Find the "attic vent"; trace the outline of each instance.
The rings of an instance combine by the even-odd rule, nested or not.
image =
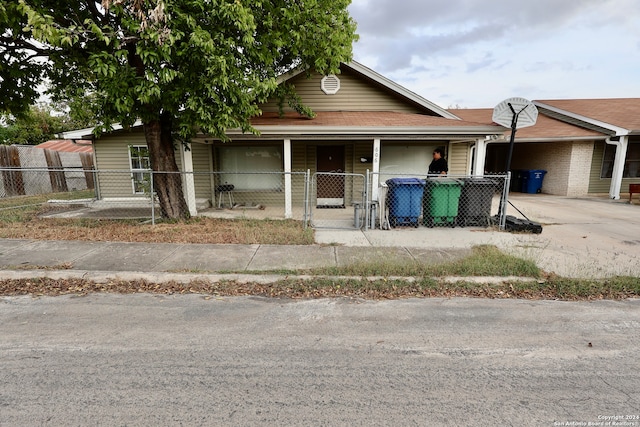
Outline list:
[[[322,78],[321,83],[321,88],[325,94],[330,95],[336,94],[340,89],[340,81],[336,75],[331,74],[326,76]]]

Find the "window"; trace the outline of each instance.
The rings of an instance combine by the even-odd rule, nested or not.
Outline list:
[[[623,174],[623,178],[633,178],[640,177],[640,142],[629,142],[627,149],[627,153],[624,166]],[[616,149],[616,145],[606,144],[605,145],[603,160],[601,171],[601,178],[611,178],[615,159]]]
[[[395,174],[402,175],[407,174],[426,175],[428,170],[429,164],[433,160],[432,155],[433,149],[445,144],[417,146],[409,145],[395,145],[385,144],[381,147],[380,172],[386,175],[391,175]]]
[[[223,173],[220,178],[221,183],[233,184],[236,190],[282,190],[282,177],[283,163],[281,147],[269,146],[252,147],[246,146],[224,146],[217,149],[220,169]],[[267,172],[279,172],[277,173],[265,173]]]
[[[130,145],[129,150],[130,163],[133,188],[133,194],[143,194],[149,191],[150,181],[150,175],[147,173],[150,169],[150,162],[148,148],[143,145]]]

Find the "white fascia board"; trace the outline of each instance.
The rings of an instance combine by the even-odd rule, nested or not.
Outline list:
[[[76,140],[83,139],[93,139],[93,133],[96,127],[90,127],[92,128],[87,128],[65,132],[56,135],[62,139]],[[111,131],[115,131],[122,130],[123,126],[121,124],[117,123],[111,126]],[[143,124],[141,120],[137,120],[130,128],[141,126]]]
[[[445,109],[437,105],[417,94],[409,90],[389,79],[381,75],[367,67],[355,61],[351,61],[345,65],[375,81],[424,107],[437,113],[443,117],[453,119],[459,120],[461,119]]]
[[[299,66],[283,74],[278,76],[276,81],[278,85],[301,74],[306,71],[306,68],[302,66]]]
[[[550,105],[535,101],[533,101],[534,105],[537,107],[543,108],[561,115],[585,122],[605,129],[608,129],[616,133],[616,136],[622,136],[630,134],[630,130],[585,116],[555,107]]]
[[[56,134],[57,137],[61,139],[69,140],[92,139],[94,127],[90,128],[87,128],[69,131]]]

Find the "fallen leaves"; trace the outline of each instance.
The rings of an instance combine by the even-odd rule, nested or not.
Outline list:
[[[461,282],[447,283],[430,280],[421,282],[383,279],[374,280],[351,278],[327,280],[327,278],[311,278],[302,279],[294,278],[284,279],[270,283],[244,282],[230,280],[212,282],[204,280],[195,280],[188,283],[180,283],[175,281],[157,282],[142,280],[111,280],[99,283],[83,279],[55,279],[47,278],[0,280],[0,295],[9,296],[28,295],[37,296],[84,295],[95,293],[131,294],[136,293],[161,294],[201,294],[208,300],[212,297],[235,296],[262,296],[272,298],[307,299],[343,297],[374,300],[413,298],[440,298],[463,297],[501,299],[514,298],[536,300],[559,300],[624,299],[638,297],[638,293],[632,290],[625,291],[615,290],[608,292],[599,291],[591,294],[576,293],[568,294],[560,290],[552,284],[533,284],[515,283],[482,284]]]

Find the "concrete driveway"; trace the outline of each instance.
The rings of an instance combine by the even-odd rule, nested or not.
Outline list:
[[[487,228],[398,228],[390,230],[349,231],[345,230],[316,230],[316,242],[328,244],[334,243],[352,246],[386,246],[419,247],[435,249],[468,248],[475,245],[489,244],[494,245],[506,252],[533,261],[542,269],[565,277],[584,278],[596,278],[624,275],[640,277],[640,204],[630,204],[624,200],[611,200],[604,197],[572,198],[539,194],[512,193],[509,201],[528,218],[543,224],[543,232],[539,234],[509,233]],[[506,214],[522,217],[513,207],[509,206]]]
[[[505,249],[515,254],[532,259],[544,270],[569,277],[605,277],[615,275],[627,275],[640,277],[640,205],[632,205],[625,201],[602,198],[589,198],[579,199],[553,196],[516,194],[511,196],[511,202],[528,217],[544,224],[543,234],[523,236],[521,243]],[[509,213],[515,213],[511,207]]]

